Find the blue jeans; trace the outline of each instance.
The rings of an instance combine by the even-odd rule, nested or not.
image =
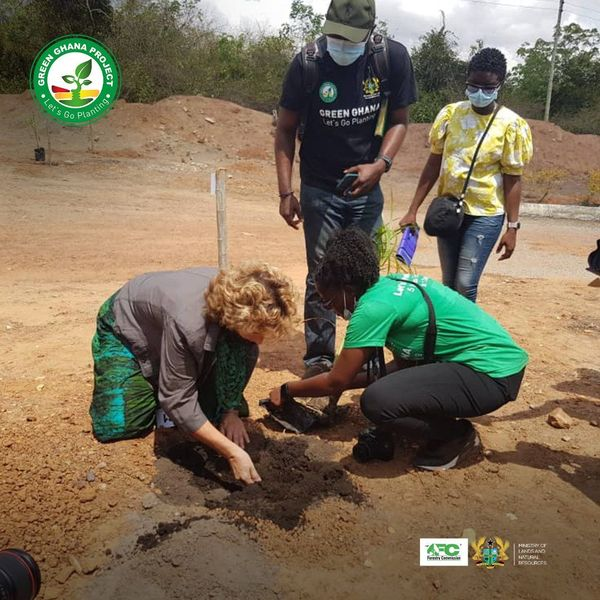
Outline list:
[[[320,297],[316,289],[313,276],[314,270],[324,253],[327,242],[334,232],[352,226],[356,226],[373,236],[382,223],[383,195],[379,185],[366,195],[355,198],[343,198],[336,195],[302,183],[300,196],[308,271],[306,283],[305,308],[304,312],[306,349],[304,360],[306,367],[321,361],[332,365],[335,355],[335,347],[336,315],[334,310],[324,308]]]
[[[438,239],[438,248],[444,284],[453,289],[474,302],[476,301],[478,284],[487,261],[503,227],[504,214],[489,217],[465,215],[461,228],[455,235]]]

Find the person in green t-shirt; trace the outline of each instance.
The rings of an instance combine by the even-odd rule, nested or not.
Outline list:
[[[315,274],[317,288],[324,302],[349,322],[343,348],[331,371],[305,380],[289,382],[271,392],[271,403],[280,406],[286,397],[337,396],[346,389],[366,388],[361,398],[361,410],[375,426],[362,433],[353,449],[354,457],[361,462],[375,458],[390,460],[394,453],[394,432],[427,440],[417,453],[414,465],[431,471],[454,467],[467,452],[479,445],[478,435],[468,418],[493,412],[509,401],[516,399],[528,360],[528,354],[514,342],[506,330],[480,307],[449,288],[427,277],[410,275],[392,275],[380,277],[378,260],[372,240],[358,228],[339,231],[330,241]],[[383,347],[393,352],[394,360],[383,369]],[[383,372],[379,378],[370,375],[378,370]],[[370,361],[374,368],[362,368]]]

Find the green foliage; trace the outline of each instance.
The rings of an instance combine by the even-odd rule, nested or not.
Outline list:
[[[59,36],[76,33],[88,35],[103,40],[111,30],[113,11],[110,0],[32,0],[28,3],[21,0],[3,0],[0,4],[0,93],[10,93],[19,92],[27,88],[29,71],[34,58],[46,43]]]
[[[316,12],[305,0],[293,0],[288,21],[276,34],[256,31],[231,34],[219,31],[205,20],[200,0],[62,0],[0,0],[0,93],[19,93],[27,88],[30,67],[38,51],[51,39],[64,34],[83,33],[100,39],[114,52],[121,66],[123,79],[122,96],[129,101],[150,102],[175,94],[196,94],[227,99],[250,107],[269,112],[276,106],[287,67],[294,53],[307,41],[320,35],[324,17]],[[597,29],[584,29],[575,23],[563,28],[558,48],[552,108],[552,119],[566,129],[579,133],[600,133],[600,34]],[[455,35],[444,26],[424,33],[412,54],[420,95],[419,101],[411,108],[411,120],[430,123],[444,104],[464,98],[465,62],[458,57]],[[542,118],[553,42],[539,39],[533,45],[524,44],[518,52],[521,62],[509,76],[502,90],[502,102],[527,118]],[[84,70],[68,75],[73,85],[88,85]],[[378,19],[375,30],[389,36],[387,23]],[[469,52],[471,56],[485,45],[478,39]]]
[[[412,50],[412,58],[416,77],[421,91],[429,93],[464,85],[466,68],[466,64],[458,58],[456,41],[453,33],[443,26],[438,30],[432,29],[420,38],[421,44]]]
[[[453,33],[442,26],[439,30],[433,29],[420,38],[421,44],[412,50],[412,56],[419,92],[419,100],[411,108],[411,119],[415,122],[432,122],[442,107],[447,103],[456,101],[463,97],[466,68],[466,63],[459,58],[456,50],[457,44]]]
[[[280,28],[280,37],[290,39],[296,52],[308,42],[315,39],[321,35],[321,30],[324,19],[323,15],[317,14],[311,6],[306,4],[301,0],[292,0],[289,17],[289,21]]]
[[[600,32],[596,29],[584,29],[575,22],[563,27],[557,49],[551,109],[551,114],[564,116],[592,107],[600,94]],[[544,106],[546,97],[553,43],[539,38],[533,45],[526,43],[516,52],[522,61],[514,70],[515,96]]]

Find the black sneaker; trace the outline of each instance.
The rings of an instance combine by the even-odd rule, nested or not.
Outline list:
[[[449,441],[431,440],[418,451],[413,462],[414,466],[422,469],[435,471],[442,470],[446,470],[455,467],[459,460],[463,458],[472,450],[480,446],[480,442],[479,437],[472,424],[468,420],[463,420],[465,431],[459,436]]]
[[[354,446],[352,451],[355,459],[359,462],[367,462],[375,459],[385,461],[393,460],[394,454],[394,441],[393,434],[376,428],[371,428],[361,433],[358,438],[358,442]]]

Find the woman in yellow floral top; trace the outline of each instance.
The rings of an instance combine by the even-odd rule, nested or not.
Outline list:
[[[437,238],[444,283],[471,300],[476,301],[478,283],[486,263],[501,232],[506,214],[507,229],[500,239],[496,252],[501,253],[500,261],[511,257],[516,245],[517,231],[520,226],[518,218],[521,198],[521,178],[525,165],[531,160],[533,149],[530,129],[526,121],[506,107],[501,106],[480,148],[466,193],[464,205],[465,215],[463,225],[455,235]],[[409,210],[401,220],[400,225],[416,223],[418,209],[439,177],[439,195],[460,195],[470,167],[476,146],[496,108],[496,98],[506,76],[506,61],[504,55],[496,48],[484,48],[472,57],[468,67],[466,95],[470,100],[447,105],[438,114],[430,132],[431,153],[423,170]]]

